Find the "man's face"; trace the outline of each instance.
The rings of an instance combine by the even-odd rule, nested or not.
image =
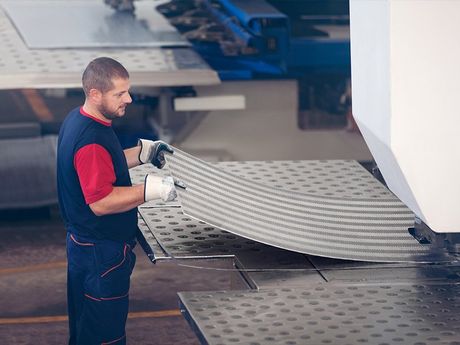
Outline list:
[[[113,89],[102,94],[99,110],[107,119],[112,120],[124,116],[125,112],[126,106],[132,102],[129,92],[130,84],[129,79],[115,78],[117,79],[112,79]]]

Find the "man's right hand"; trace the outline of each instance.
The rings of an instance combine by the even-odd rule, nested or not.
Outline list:
[[[145,179],[144,196],[145,202],[157,199],[161,199],[165,202],[172,201],[177,197],[177,193],[175,187],[175,182],[173,178],[169,176],[165,177],[158,176],[154,174],[148,174]]]
[[[143,139],[139,139],[138,143],[141,147],[138,160],[143,164],[151,162],[155,166],[160,169],[164,167],[165,164],[164,153],[167,152],[172,154],[174,152],[172,148],[166,143],[162,141],[155,141]]]

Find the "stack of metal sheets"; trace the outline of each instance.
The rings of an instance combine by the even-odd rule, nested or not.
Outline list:
[[[2,53],[0,57],[0,89],[29,88],[69,88],[81,86],[81,75],[88,62],[99,56],[109,56],[118,60],[130,71],[131,86],[171,86],[216,84],[220,82],[216,72],[211,69],[188,45],[172,27],[156,12],[154,3],[147,1],[137,1],[136,17],[115,13],[101,1],[18,1],[0,1],[0,36],[2,43]]]
[[[14,1],[3,1],[2,6],[19,30],[27,46],[32,49],[78,48],[161,47],[173,46],[178,47],[186,47],[191,45],[168,22],[161,14],[156,11],[151,1],[136,1],[137,10],[134,14],[118,12],[104,5],[102,1],[82,1],[62,2],[41,0],[41,1],[16,0]],[[38,29],[37,22],[41,22]]]

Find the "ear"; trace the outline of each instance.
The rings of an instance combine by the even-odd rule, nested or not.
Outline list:
[[[102,100],[102,92],[99,90],[92,88],[94,89],[90,89],[88,97],[90,101],[94,104],[98,105],[101,104]]]

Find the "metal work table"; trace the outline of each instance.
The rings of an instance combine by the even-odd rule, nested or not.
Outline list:
[[[459,289],[460,279],[460,265],[457,257],[452,255],[450,262],[428,263],[392,263],[388,264],[338,260],[296,253],[272,247],[242,238],[183,215],[177,202],[170,203],[152,202],[139,207],[140,223],[145,241],[155,253],[151,261],[176,260],[178,264],[185,264],[193,259],[202,259],[199,263],[191,264],[211,270],[216,259],[233,259],[233,264],[227,270],[239,272],[246,287],[241,290],[203,293],[186,292],[178,294],[182,311],[203,344],[355,344],[359,343],[378,344],[459,344],[458,315],[460,311]],[[238,175],[285,189],[351,197],[371,196],[376,197],[393,195],[356,161],[266,161],[262,162],[222,162],[217,164],[220,168]],[[159,170],[150,165],[143,165],[130,170],[134,184],[142,181],[146,173],[167,174],[167,169]]]
[[[160,87],[196,85],[208,85],[221,83],[216,73],[190,48],[169,48],[145,47],[140,44],[134,47],[83,47],[79,46],[73,47],[34,49],[28,47],[13,23],[7,15],[0,1],[0,37],[2,44],[2,53],[0,57],[0,89],[33,88],[72,88],[81,86],[81,74],[89,61],[100,56],[110,56],[122,62],[130,73],[131,86],[151,86]],[[88,20],[104,25],[103,21],[97,17],[98,11],[87,11]],[[56,32],[52,35],[66,35],[64,26],[61,31]],[[39,1],[34,1],[35,6],[40,6]],[[99,6],[105,6],[101,0]],[[94,2],[88,2],[90,5],[94,6]],[[156,5],[152,1],[151,8]],[[101,30],[108,30],[102,26]]]
[[[414,284],[404,284],[398,285],[383,283],[376,285],[344,285],[322,284],[295,289],[287,288],[255,291],[205,292],[185,292],[179,293],[182,310],[203,343],[216,345],[231,344],[259,345],[280,344],[291,345],[316,344],[403,344],[407,345],[438,344],[459,344],[460,326],[460,284],[438,284],[434,285]]]

